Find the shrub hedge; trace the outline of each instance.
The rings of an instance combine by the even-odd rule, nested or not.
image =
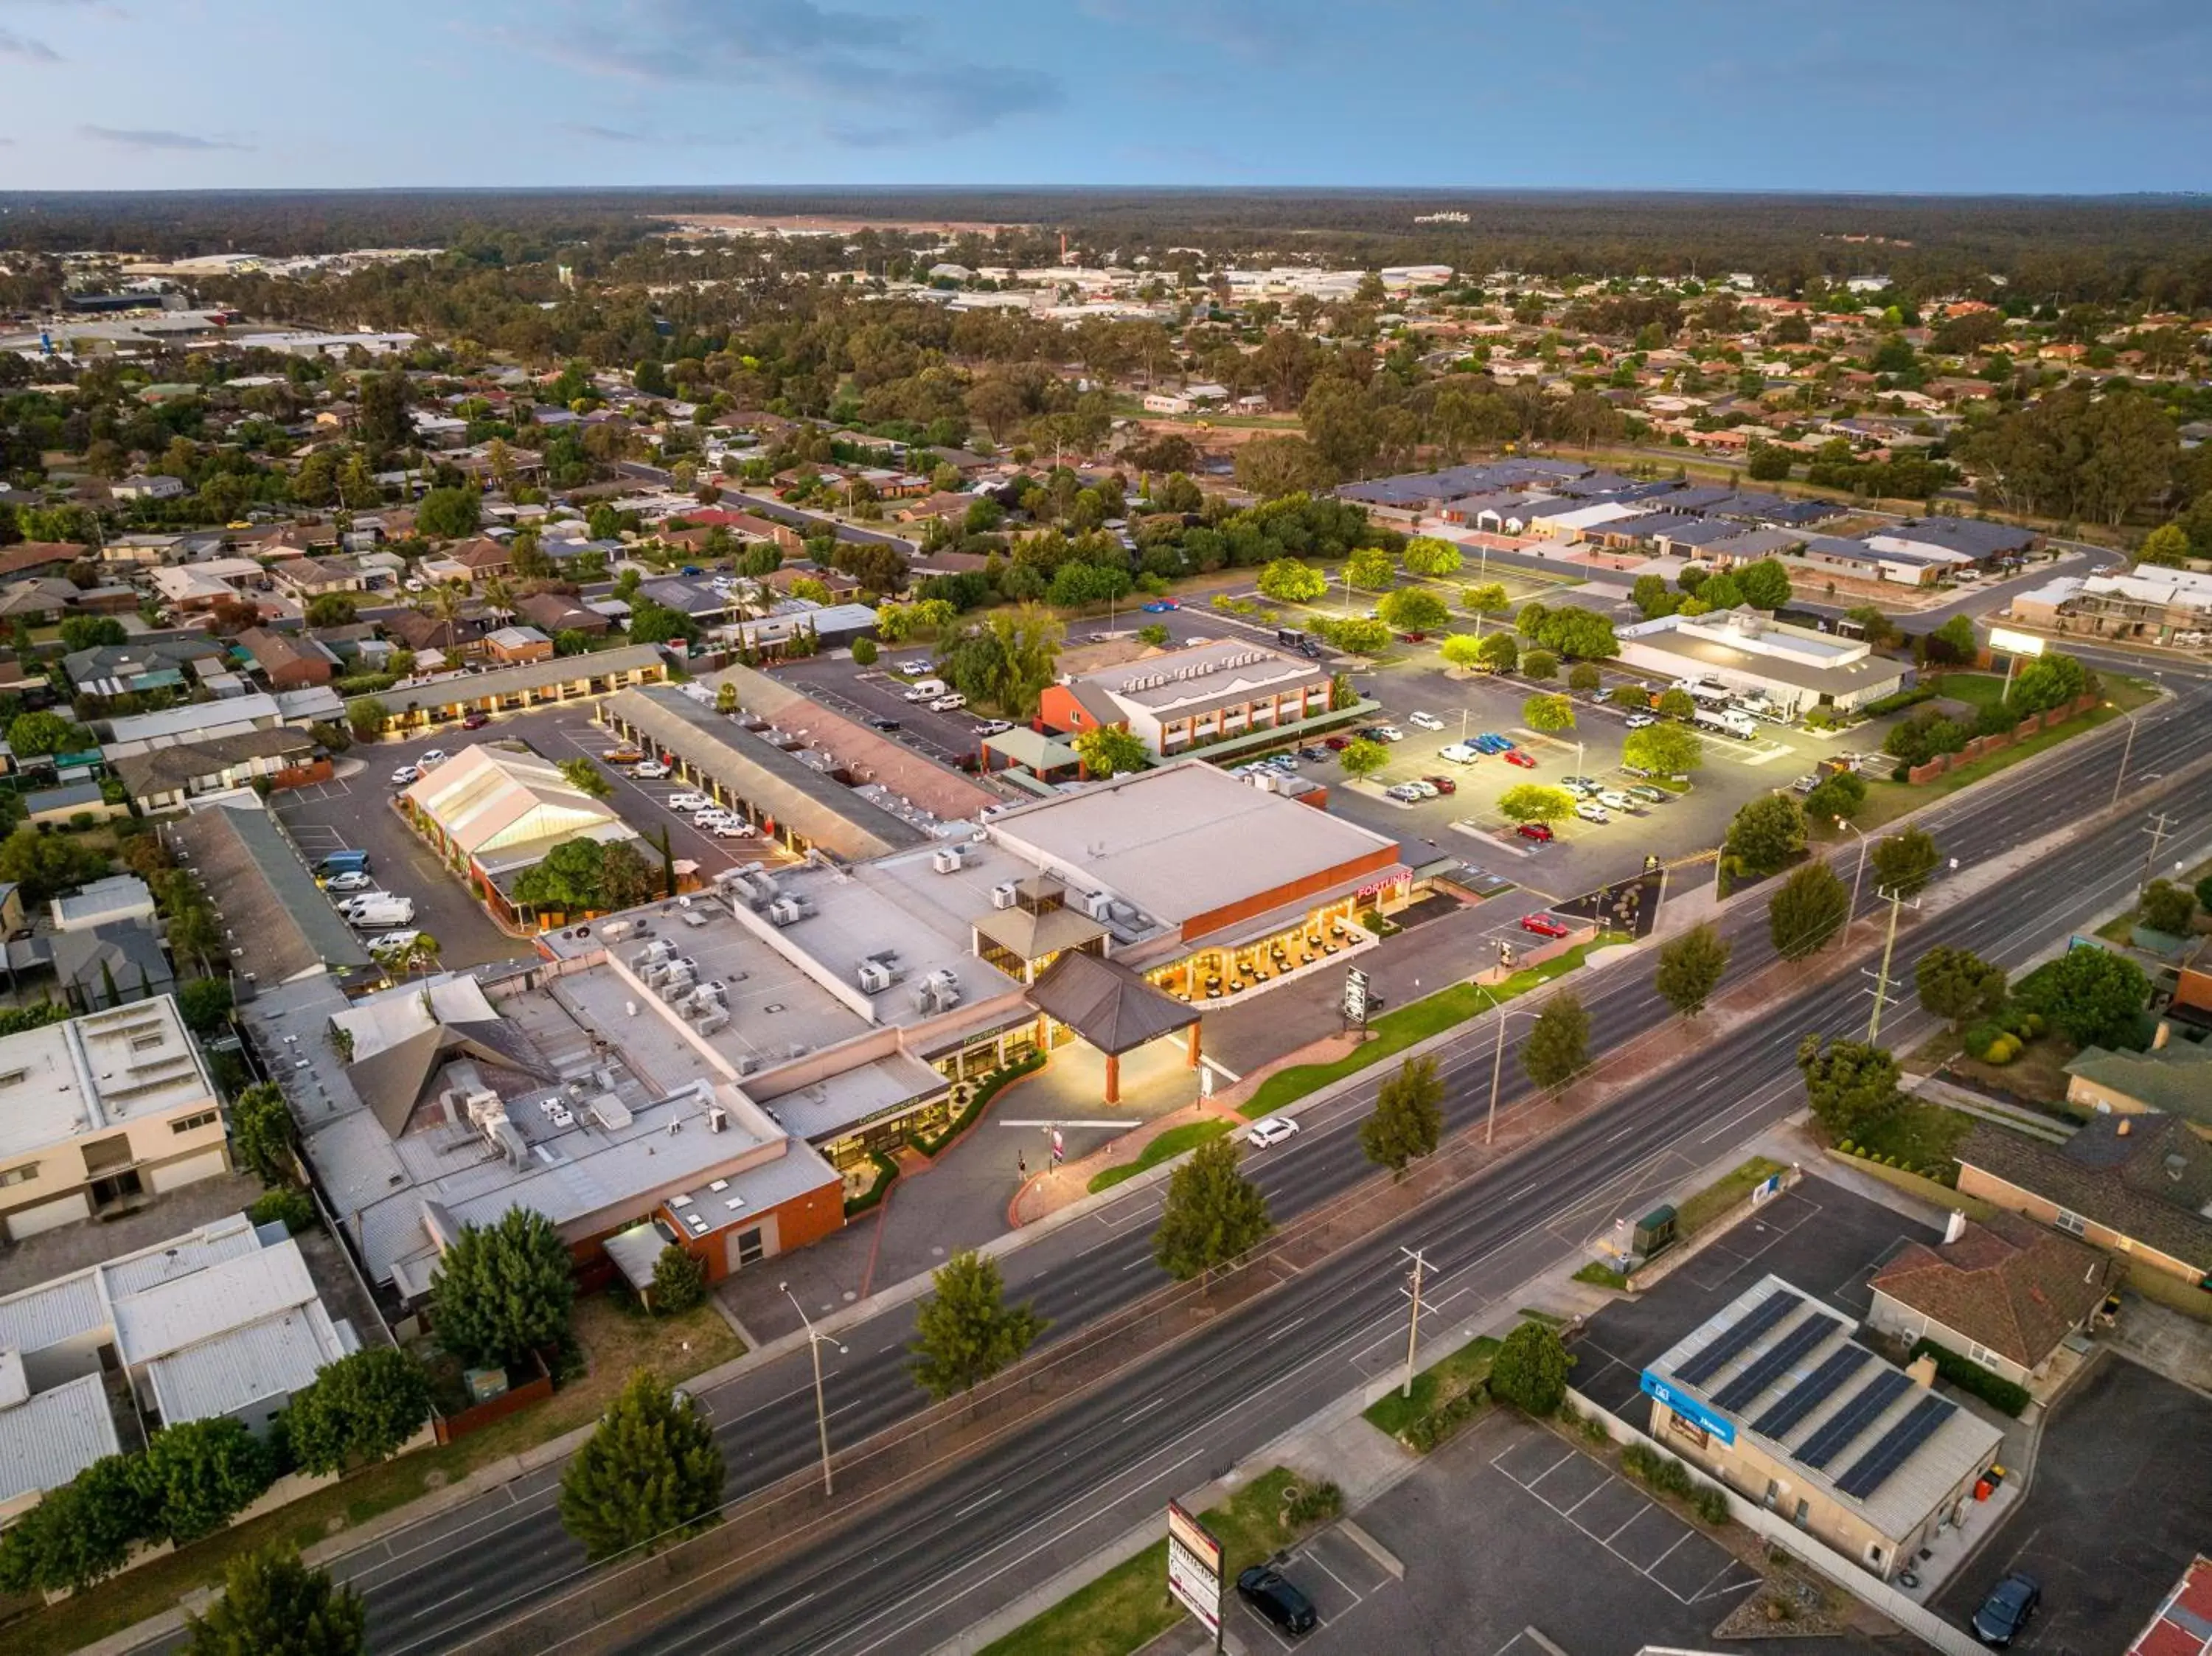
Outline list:
[[[1939,1375],[1949,1383],[1983,1399],[2010,1416],[2017,1417],[2031,1399],[2027,1389],[1995,1374],[1978,1363],[1931,1339],[1923,1338],[1912,1347],[1910,1359],[1916,1360],[1924,1355],[1933,1356]]]
[[[871,1210],[884,1199],[892,1184],[899,1175],[900,1168],[894,1159],[882,1151],[871,1152],[871,1159],[877,1170],[877,1177],[867,1191],[847,1202],[844,1210],[846,1216],[849,1219]]]
[[[931,1137],[909,1135],[908,1143],[926,1156],[934,1157],[969,1126],[981,1114],[995,1094],[1006,1085],[1044,1066],[1045,1055],[1033,1051],[1022,1060],[985,1076],[977,1084],[968,1103],[941,1132]]]

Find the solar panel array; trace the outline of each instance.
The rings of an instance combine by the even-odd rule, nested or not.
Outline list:
[[[1836,1482],[1841,1493],[1863,1500],[1892,1476],[1918,1447],[1956,1411],[1954,1404],[1932,1395],[1922,1399]]]
[[[1805,1303],[1800,1295],[1780,1290],[1760,1303],[1737,1323],[1729,1327],[1675,1370],[1675,1379],[1692,1385],[1699,1385],[1792,1311]]]
[[[1820,1365],[1750,1425],[1753,1430],[1771,1439],[1780,1440],[1873,1357],[1863,1347],[1848,1344],[1822,1361]]]
[[[1777,1343],[1757,1358],[1712,1398],[1722,1410],[1737,1410],[1748,1404],[1793,1365],[1838,1329],[1836,1321],[1815,1309],[1789,1329]]]
[[[1808,1467],[1822,1468],[1873,1422],[1881,1412],[1914,1384],[1905,1374],[1894,1370],[1884,1370],[1851,1398],[1796,1453],[1795,1458]]]

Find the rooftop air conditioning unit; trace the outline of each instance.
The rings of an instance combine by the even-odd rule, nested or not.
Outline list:
[[[1103,923],[1110,916],[1113,900],[1109,893],[1102,891],[1088,894],[1085,899],[1085,908],[1090,918]]]
[[[1018,899],[1018,888],[1014,882],[1004,882],[994,886],[990,893],[992,906],[994,909],[1010,909],[1017,906]]]
[[[766,913],[771,923],[779,927],[787,927],[798,922],[804,915],[804,911],[799,902],[791,898],[778,898],[769,904]]]
[[[890,968],[875,961],[863,961],[856,972],[857,983],[863,991],[871,994],[879,993],[890,988],[894,980]]]
[[[697,1027],[699,1034],[702,1036],[711,1035],[727,1027],[731,1020],[726,1011],[716,1011],[701,1019]],[[752,1059],[747,1059],[740,1062],[738,1068],[740,1074],[748,1073]]]
[[[939,874],[949,874],[957,871],[966,865],[969,848],[965,844],[940,846],[933,853],[932,858],[933,870]]]
[[[708,1109],[707,1113],[708,1127],[710,1132],[720,1133],[725,1131],[728,1125],[728,1115],[726,1111],[718,1106]]]

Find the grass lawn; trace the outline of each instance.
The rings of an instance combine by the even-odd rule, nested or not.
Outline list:
[[[1946,1168],[1960,1142],[1973,1126],[1973,1119],[1960,1111],[1925,1102],[1908,1101],[1878,1125],[1854,1137],[1854,1142],[1876,1159],[1893,1157],[1898,1166],[1916,1171]]]
[[[1232,1123],[1216,1119],[1182,1125],[1151,1139],[1134,1162],[1106,1169],[1094,1175],[1086,1187],[1092,1194],[1105,1191],[1149,1168],[1230,1131]]]
[[[1139,1650],[1176,1625],[1186,1614],[1167,1588],[1167,1543],[1164,1538],[984,1649],[981,1656],[1123,1656]],[[1288,1470],[1279,1467],[1221,1504],[1201,1513],[1204,1523],[1224,1546],[1224,1592],[1232,1592],[1236,1574],[1300,1539],[1305,1527],[1286,1528],[1279,1520],[1285,1490],[1297,1480]]]
[[[12,1656],[58,1656],[171,1608],[188,1590],[220,1582],[226,1563],[240,1552],[281,1541],[302,1549],[462,1479],[474,1471],[587,1423],[605,1410],[635,1368],[651,1368],[673,1381],[742,1356],[744,1346],[711,1303],[679,1317],[653,1319],[601,1293],[577,1302],[573,1325],[587,1370],[544,1402],[451,1444],[410,1453],[374,1466],[245,1525],[235,1526],[118,1576],[82,1596],[7,1625],[0,1643]]]
[[[1382,1432],[1395,1438],[1406,1429],[1443,1404],[1486,1380],[1499,1340],[1482,1335],[1415,1375],[1410,1398],[1394,1389],[1364,1410],[1364,1417]]]
[[[1241,1112],[1249,1120],[1268,1114],[1322,1087],[1355,1073],[1486,1010],[1493,1001],[1507,1001],[1579,968],[1591,949],[1628,940],[1623,934],[1601,933],[1589,943],[1577,945],[1553,959],[1516,973],[1493,992],[1467,983],[1456,984],[1376,1019],[1369,1026],[1372,1038],[1344,1057],[1328,1064],[1292,1066],[1267,1077]]]
[[[1623,1272],[1593,1259],[1573,1273],[1572,1280],[1588,1284],[1614,1289],[1625,1289],[1627,1280]]]
[[[1755,1186],[1776,1174],[1786,1171],[1783,1165],[1764,1157],[1753,1156],[1714,1183],[1676,1204],[1678,1240],[1686,1240],[1748,1195]]]
[[[1978,708],[1990,708],[2002,705],[2004,694],[2004,676],[2001,674],[1968,672],[1943,674],[1936,682],[1940,698],[1964,702]]]
[[[2107,701],[2081,717],[2047,730],[1971,763],[1956,767],[1922,786],[1881,780],[1869,780],[1866,801],[1855,820],[1863,830],[1869,830],[1954,792],[1983,780],[2014,764],[2112,720],[2149,698],[2149,693],[2131,679],[2107,680]]]

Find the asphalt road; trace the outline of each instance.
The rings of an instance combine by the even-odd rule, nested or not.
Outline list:
[[[1155,1507],[1161,1495],[1200,1483],[1358,1381],[1344,1360],[1399,1327],[1395,1281],[1401,1242],[1427,1247],[1442,1300],[1501,1272],[1519,1282],[1576,1246],[1567,1231],[1546,1228],[1600,1201],[1609,1216],[1656,1161],[1701,1166],[1799,1106],[1793,1046],[1804,1030],[1853,1028],[1864,1019],[1863,981],[1855,975],[1817,991],[1434,1204],[1419,1216],[1329,1261],[1153,1362],[1115,1392],[1061,1412],[999,1453],[863,1520],[811,1554],[638,1643],[641,1651],[867,1650],[887,1637],[914,1649],[968,1624]],[[556,1473],[548,1470],[349,1557],[337,1570],[367,1594],[373,1647],[387,1652],[443,1650],[575,1578],[583,1566],[550,1508]],[[1928,920],[1898,960],[1903,975],[1929,942],[1963,943],[2014,963],[2128,890],[2141,865],[2142,820],[2133,813],[2072,850]],[[1015,1252],[1005,1261],[1009,1286],[1066,1332],[1158,1287],[1149,1247],[1158,1192],[1149,1189]],[[1940,809],[1929,824],[1948,852],[1972,866],[2042,834],[2110,797],[2123,738],[2116,728],[2092,736],[2067,762],[2004,775]],[[711,1396],[734,1498],[807,1465],[815,1452],[806,1357],[801,1351],[752,1370]],[[849,1445],[912,1413],[921,1398],[902,1368],[913,1307],[902,1305],[846,1329],[827,1380],[833,1437]],[[1351,1129],[1371,1102],[1371,1089],[1357,1089],[1309,1119],[1298,1140],[1252,1159],[1279,1221],[1310,1209],[1370,1174]],[[1641,963],[1601,971],[1580,984],[1599,1051],[1620,1046],[1667,1019]],[[2201,750],[2206,686],[2191,682],[2184,698],[2142,719],[2129,776],[2160,774]],[[1492,1025],[1473,1024],[1443,1052],[1450,1127],[1467,1126],[1486,1103]],[[1763,904],[1729,913],[1738,975],[1771,960]],[[2212,789],[2160,800],[2184,842],[2212,833]]]

